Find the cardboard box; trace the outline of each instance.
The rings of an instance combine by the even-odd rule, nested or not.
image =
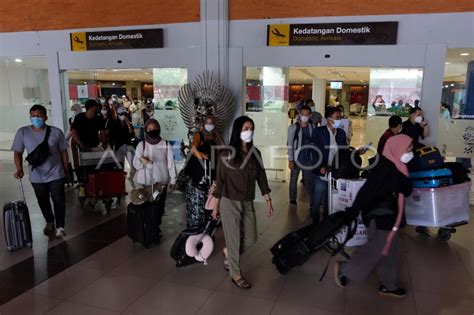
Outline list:
[[[338,204],[344,207],[351,207],[358,193],[361,188],[365,183],[366,179],[349,180],[351,179],[338,179],[337,182],[338,200]]]

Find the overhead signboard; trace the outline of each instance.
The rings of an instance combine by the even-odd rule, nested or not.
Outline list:
[[[132,49],[155,48],[163,48],[163,29],[144,29],[140,30],[111,31],[97,32],[81,32],[71,33],[70,35],[71,51],[77,51],[104,50],[123,49]]]
[[[293,46],[316,45],[395,45],[397,42],[398,22],[368,22],[366,23],[337,23],[315,24],[272,24],[267,26],[267,46]]]

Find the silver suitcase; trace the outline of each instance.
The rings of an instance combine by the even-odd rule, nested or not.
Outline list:
[[[5,238],[8,251],[14,251],[20,249],[26,246],[31,248],[33,243],[31,225],[28,208],[26,204],[25,197],[21,180],[20,179],[19,184],[23,200],[8,203],[4,205],[3,213],[4,215],[4,226]]]

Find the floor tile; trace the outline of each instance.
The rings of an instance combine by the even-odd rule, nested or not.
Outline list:
[[[99,270],[82,268],[73,266],[37,286],[33,290],[35,293],[53,297],[60,299],[63,299],[71,297],[87,286],[91,284],[102,276],[103,276],[103,272]]]
[[[129,305],[151,288],[156,281],[153,280],[117,274],[110,274],[97,280],[97,281],[86,287],[70,298],[69,301],[116,311],[122,311]]]
[[[343,313],[330,312],[330,311],[315,308],[311,307],[303,306],[296,304],[284,303],[278,302],[273,309],[271,313],[273,315],[290,315],[288,314],[295,315],[342,315]]]
[[[123,314],[137,315],[154,314],[195,314],[198,309],[202,306],[212,293],[211,291],[199,288],[186,286],[180,284],[165,282],[161,282],[156,285],[143,296],[136,301],[123,312]]]
[[[213,294],[201,308],[197,314],[204,315],[223,315],[221,314],[231,315],[235,314],[258,315],[270,314],[275,302],[271,300],[262,299],[240,295],[235,295],[224,293],[219,293],[217,292]]]
[[[37,314],[43,314],[54,307],[60,303],[60,300],[54,298],[36,294],[32,292],[27,292],[5,304],[0,307],[0,314],[5,315],[14,315]]]
[[[55,307],[46,313],[46,315],[65,315],[63,314],[72,315],[85,315],[83,314],[92,315],[118,315],[121,313],[108,310],[75,303],[64,301],[59,304]]]
[[[415,292],[415,296],[416,306],[418,311],[418,315],[470,315],[474,314],[474,299],[470,298],[462,297],[450,295],[427,294],[419,292]]]

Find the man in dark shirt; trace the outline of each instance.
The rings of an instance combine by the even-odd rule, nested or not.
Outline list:
[[[95,115],[99,104],[94,100],[88,99],[85,104],[86,112],[78,114],[75,118],[72,127],[72,136],[81,149],[81,150],[86,151],[90,150],[92,148],[97,147],[100,143],[100,139],[99,134],[104,128],[104,123],[102,117]]]
[[[402,118],[396,115],[394,115],[390,117],[389,122],[389,127],[381,137],[378,143],[377,151],[379,155],[382,155],[385,144],[388,139],[393,136],[401,132],[402,128]]]
[[[423,139],[429,136],[429,132],[428,125],[424,120],[422,114],[422,109],[418,107],[415,107],[410,110],[410,114],[409,119],[402,123],[402,129],[401,133],[410,136],[414,141],[414,149],[418,148],[423,145],[419,145],[419,138]]]

